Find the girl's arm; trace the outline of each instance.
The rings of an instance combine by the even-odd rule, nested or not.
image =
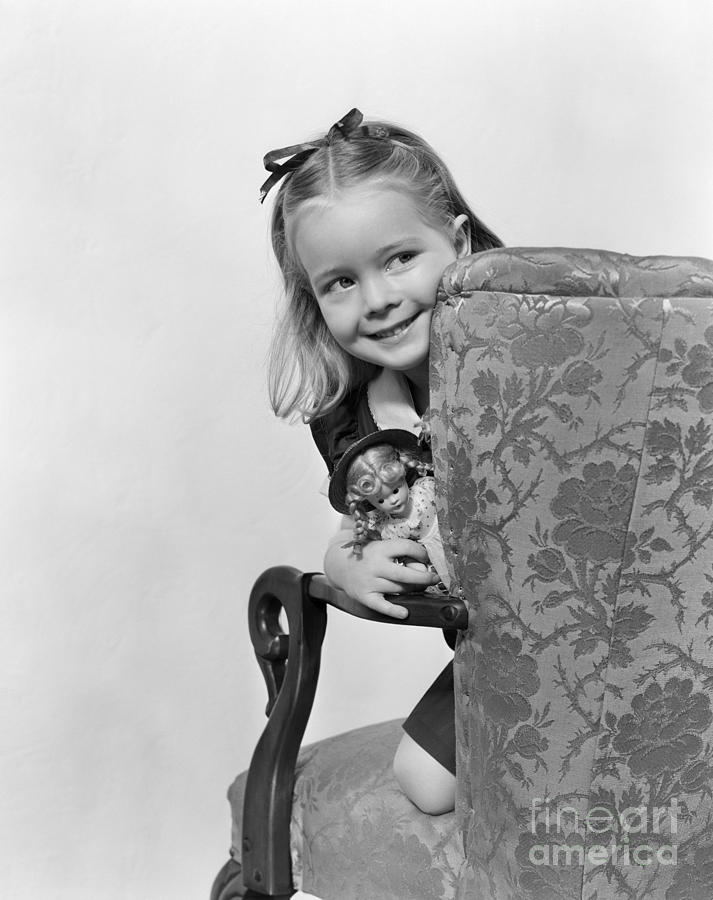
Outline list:
[[[383,595],[387,593],[419,592],[440,580],[426,570],[415,570],[400,564],[397,559],[406,558],[428,564],[428,554],[418,542],[405,539],[378,540],[369,542],[364,546],[361,558],[357,558],[351,547],[344,546],[353,540],[353,524],[351,518],[344,516],[340,529],[330,542],[325,555],[324,570],[330,582],[354,599],[377,612],[397,618],[405,618],[408,613],[404,607],[389,602]]]

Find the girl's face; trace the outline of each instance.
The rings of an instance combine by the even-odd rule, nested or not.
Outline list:
[[[431,316],[440,279],[448,264],[470,251],[463,225],[467,216],[458,216],[449,232],[428,221],[407,192],[380,187],[372,182],[341,191],[332,203],[322,200],[309,201],[296,211],[293,228],[293,241],[296,254],[305,270],[327,326],[339,345],[349,354],[370,363],[416,376],[422,373],[428,358]]]

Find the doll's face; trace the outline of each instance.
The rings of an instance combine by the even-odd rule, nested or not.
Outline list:
[[[405,517],[408,513],[409,501],[409,489],[405,479],[404,479],[396,485],[388,486],[382,483],[381,489],[379,493],[369,498],[369,501],[376,510],[390,516],[397,517]]]

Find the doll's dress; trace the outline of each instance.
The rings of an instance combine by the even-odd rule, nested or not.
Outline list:
[[[377,511],[370,517],[369,526],[380,533],[382,539],[404,538],[417,541],[422,544],[428,553],[431,562],[446,588],[449,586],[449,577],[438,525],[435,497],[435,479],[431,476],[423,476],[416,479],[410,487],[411,513],[406,517],[398,517],[381,514]]]

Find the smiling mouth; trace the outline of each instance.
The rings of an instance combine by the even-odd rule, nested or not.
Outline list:
[[[373,340],[381,340],[393,337],[396,337],[404,333],[415,320],[419,316],[419,312],[413,316],[405,320],[392,328],[386,329],[367,335],[367,337]]]

